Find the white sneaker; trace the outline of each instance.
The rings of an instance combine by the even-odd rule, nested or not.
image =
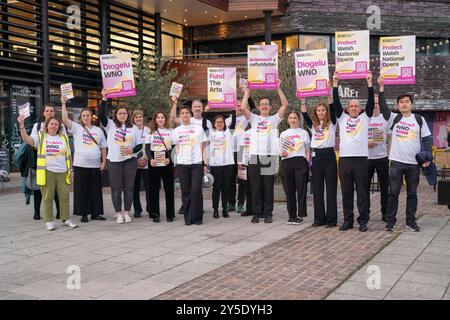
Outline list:
[[[121,224],[122,224],[126,221],[124,221],[124,216],[123,218],[122,214],[118,213],[117,216],[117,218],[116,223]]]
[[[64,226],[67,226],[71,228],[72,228],[72,229],[77,227],[77,224],[73,223],[70,219],[65,221],[61,224]]]
[[[46,227],[48,231],[52,231],[56,229],[54,223],[52,222],[48,222],[47,224],[46,222]]]
[[[133,221],[132,220],[128,213],[123,214],[125,222],[125,223],[129,223]]]

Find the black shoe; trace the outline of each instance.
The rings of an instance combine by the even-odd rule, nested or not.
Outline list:
[[[133,218],[141,218],[141,216],[142,218],[141,213],[137,212],[135,212],[133,216],[135,217]]]
[[[257,216],[253,216],[252,220],[250,221],[253,223],[259,223],[259,217]]]
[[[36,220],[40,220],[41,218],[39,214],[34,214],[33,219]]]
[[[419,232],[420,231],[420,227],[415,223],[417,222],[409,222],[411,223],[406,223],[406,227],[411,230],[415,232]]]
[[[235,205],[228,204],[228,212],[232,212],[237,210],[236,209]]]
[[[352,229],[353,228],[353,224],[351,223],[346,222],[340,226],[339,230],[341,231],[345,231],[349,229]]]
[[[167,217],[167,222],[169,222],[169,223],[174,221],[174,218],[172,217],[168,218]]]
[[[202,225],[202,221],[195,221],[195,225]]]
[[[189,222],[185,222],[185,225],[191,225],[193,223]]]
[[[159,223],[160,222],[160,218],[156,216],[153,218],[153,222],[155,223]]]
[[[83,216],[80,221],[83,223],[87,223],[89,221],[87,217],[88,216]]]
[[[359,230],[360,232],[364,232],[368,231],[368,228],[366,224],[362,224],[364,225],[360,225]]]
[[[293,222],[292,224],[295,225],[299,225],[303,223],[304,221],[302,217],[296,217]]]
[[[216,211],[213,213],[213,218],[217,218],[216,219],[220,217],[219,213]]]
[[[60,219],[60,215],[61,214],[57,213],[55,219],[58,219],[56,220]]]
[[[264,220],[264,223],[272,223],[272,216],[266,216]]]
[[[386,227],[385,228],[386,231],[394,231],[396,229],[396,225],[391,223],[387,223]]]
[[[107,219],[101,216],[91,216],[91,220],[98,220],[103,221]]]
[[[180,208],[178,212],[178,214],[183,215],[184,213],[182,209]]]
[[[243,216],[251,216],[254,214],[249,211],[245,211],[245,212],[240,215]]]
[[[223,211],[223,214],[222,214],[224,218],[229,218],[230,217],[227,211]]]
[[[310,226],[315,227],[319,227],[325,225],[323,224],[314,223]]]

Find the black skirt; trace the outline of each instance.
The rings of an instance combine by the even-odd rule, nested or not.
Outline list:
[[[103,215],[102,183],[102,176],[99,168],[86,168],[74,166],[74,209],[73,214],[79,216],[85,216],[89,215],[96,216]]]

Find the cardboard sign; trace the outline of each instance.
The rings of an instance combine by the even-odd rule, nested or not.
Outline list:
[[[249,89],[265,89],[269,90],[278,88],[278,45],[248,45],[248,85]]]
[[[103,87],[110,90],[106,98],[111,98],[131,96],[135,96],[136,92],[133,72],[133,68],[131,60],[131,53],[119,53],[115,54],[100,55],[100,60],[103,83]]]
[[[179,98],[183,88],[183,85],[175,82],[172,82],[172,83],[169,95],[170,96],[174,97]]]
[[[30,117],[30,103],[28,102],[24,104],[19,106],[18,108],[19,110],[19,114],[22,116],[24,116],[24,120],[25,119],[29,117]]]
[[[369,54],[370,38],[368,30],[362,31],[335,32],[336,64],[336,71],[339,75],[339,79],[357,79],[366,78],[369,70]]]
[[[299,98],[318,96],[329,96],[329,80],[328,57],[327,49],[318,49],[320,50],[301,51],[295,53],[296,83],[297,87],[296,96]]]
[[[208,86],[208,104],[210,108],[235,108],[237,103],[236,96],[236,68],[208,68]]]
[[[401,84],[415,84],[416,80],[416,76],[415,67],[416,63],[415,36],[404,36],[400,37],[380,37],[380,74],[383,76],[385,85]]]

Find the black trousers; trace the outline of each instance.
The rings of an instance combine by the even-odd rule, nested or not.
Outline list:
[[[160,206],[159,202],[160,200],[159,196],[160,194],[161,180],[162,182],[165,194],[166,210],[166,219],[174,218],[175,214],[174,199],[174,176],[173,165],[171,162],[169,165],[162,167],[149,167],[148,175],[149,175],[148,179],[150,182],[150,213],[155,217],[160,217]]]
[[[133,193],[133,207],[135,213],[142,213],[143,209],[141,203],[140,197],[141,185],[141,181],[143,180],[146,198],[146,210],[149,214],[151,213],[150,206],[151,199],[150,194],[150,182],[151,180],[149,174],[149,169],[137,169],[134,182]]]
[[[312,184],[314,199],[313,197],[314,209],[314,223],[321,225],[326,224],[333,226],[336,226],[337,222],[337,165],[335,153],[333,148],[325,148],[323,149],[314,149],[315,155],[312,159]],[[326,208],[325,210],[324,192],[325,194],[324,181],[326,185]]]
[[[177,164],[177,170],[180,181],[180,185],[182,194],[182,206],[184,214],[185,224],[189,225],[194,223],[197,224],[201,224],[203,217],[203,199],[202,190],[203,168],[202,164],[186,165]]]
[[[33,191],[34,203],[34,215],[36,216],[40,216],[40,210],[42,199],[42,194],[40,190],[40,189]],[[60,211],[59,200],[58,195],[56,189],[55,191],[55,195],[54,200],[56,205],[57,213],[58,218],[60,215]]]
[[[74,191],[74,199],[73,214],[79,216],[86,216],[90,214],[93,217],[103,215],[103,204],[101,180],[101,171],[97,168],[86,168],[74,166],[74,179],[73,183]]]
[[[254,216],[263,217],[272,216],[274,204],[274,185],[276,166],[275,161],[275,156],[258,156],[252,155],[249,162],[248,173],[250,180],[250,186],[252,190],[252,206]]]
[[[282,159],[283,175],[283,186],[286,196],[288,214],[290,219],[295,219],[297,216],[302,217],[307,217],[307,187],[309,175],[309,165],[307,160],[303,157],[295,157],[283,160]],[[297,201],[298,203],[298,209],[297,206]]]
[[[222,198],[222,207],[223,211],[227,211],[227,205],[229,201],[229,197],[230,183],[229,178],[233,179],[232,176],[232,172],[234,169],[234,165],[228,165],[224,166],[210,166],[211,173],[214,178],[213,190],[212,195],[212,201],[214,212],[218,211],[219,207],[219,200],[221,194]],[[234,177],[234,183],[236,180]]]
[[[387,157],[379,159],[369,159],[369,167],[368,186],[368,190],[369,200],[368,204],[369,208],[369,218],[370,216],[370,190],[371,182],[373,178],[375,171],[377,172],[377,176],[380,188],[381,198],[381,212],[383,217],[385,217],[387,212],[388,197],[389,179],[389,161]]]
[[[406,223],[412,223],[416,221],[416,215],[418,200],[417,193],[417,189],[420,179],[420,169],[419,165],[407,164],[395,161],[391,161],[390,166],[390,190],[388,203],[387,218],[388,223],[396,224],[396,216],[398,208],[398,199],[403,181],[403,177],[405,177],[407,193],[406,210]]]
[[[238,169],[237,160],[238,152],[234,152],[234,155],[235,165],[233,165],[232,171],[230,177],[229,201],[230,204],[234,206],[236,205],[236,181]],[[241,179],[238,179],[238,203],[239,205],[243,205],[245,201],[245,181]]]
[[[241,180],[243,183],[243,188],[245,192],[245,198],[243,202],[242,203],[246,200],[246,212],[249,213],[253,213],[252,206],[252,191],[250,183],[250,178],[248,174],[248,166],[245,166],[247,170],[247,180]]]
[[[354,191],[356,185],[357,201],[357,205],[359,213],[360,225],[366,225],[369,219],[368,208],[368,194],[367,190],[368,176],[368,161],[367,157],[341,157],[339,161],[339,174],[341,185],[344,216],[344,223],[348,223],[353,224],[354,220],[354,215],[353,211],[354,207]]]

